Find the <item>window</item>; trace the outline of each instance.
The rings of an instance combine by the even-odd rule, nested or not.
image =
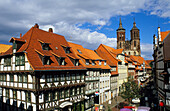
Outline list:
[[[70,48],[71,47],[66,47],[66,53],[69,53],[67,54],[71,53]]]
[[[15,65],[17,66],[21,66],[25,65],[25,55],[23,54],[21,55],[16,55],[16,60]]]
[[[60,96],[60,99],[63,99],[64,97],[64,90],[63,90],[59,92]]]
[[[83,94],[84,90],[83,86],[82,88],[81,86],[81,94]]]
[[[65,97],[68,98],[69,96],[69,89],[65,90]]]
[[[49,50],[50,48],[49,49],[49,44],[45,43],[42,44],[42,49],[45,50]]]
[[[59,75],[54,75],[54,82],[59,82]]]
[[[47,76],[46,80],[48,83],[52,83],[52,75],[47,75],[46,78]]]
[[[78,86],[77,90],[77,94],[80,94],[80,88]]]
[[[82,72],[81,76],[81,80],[84,80],[84,74]]]
[[[10,76],[10,81],[13,82],[14,80],[14,75],[12,73]]]
[[[77,88],[75,88],[75,96],[77,93]]]
[[[106,66],[106,61],[104,61],[104,65]]]
[[[75,61],[75,66],[79,66],[79,60],[77,58]]]
[[[18,80],[19,82],[23,82],[23,79],[21,74],[18,75]]]
[[[26,97],[26,101],[29,102],[31,102],[31,93],[29,92],[25,92]]]
[[[17,49],[17,45],[14,40],[13,45],[13,49]]]
[[[16,99],[17,99],[17,91],[15,90],[13,90],[13,98]]]
[[[99,61],[99,65],[101,65],[101,61]]]
[[[82,53],[78,48],[77,50],[81,55]]]
[[[50,56],[44,56],[43,59],[43,65],[50,65],[51,63],[51,61]]]
[[[93,59],[92,61],[92,65],[95,65],[95,61]]]
[[[129,54],[130,56],[130,51]]]
[[[70,75],[68,74],[67,73],[66,78],[67,81],[70,80]]]
[[[134,52],[134,55],[136,55],[136,52]]]
[[[89,61],[90,60],[86,59],[86,65],[89,65]]]
[[[121,47],[121,41],[120,43],[120,49]]]
[[[9,89],[6,89],[6,97],[9,98]]]
[[[45,102],[48,102],[49,98],[49,97],[48,93],[45,93],[44,96],[45,98]]]
[[[79,80],[80,80],[80,74],[77,73],[76,75],[76,79]]]
[[[8,58],[4,58],[4,66],[11,66],[11,58],[9,56]]]
[[[58,98],[58,92],[56,90],[54,94],[53,92],[53,100],[57,100]]]
[[[27,80],[27,74],[26,74],[24,75],[23,76],[23,82],[25,82],[26,84]]]
[[[64,74],[61,74],[60,77],[61,77],[61,81],[65,81],[65,77]]]
[[[51,101],[51,97],[52,93],[49,92],[48,95],[48,101]]]
[[[76,80],[75,79],[75,74],[72,74],[72,81]]]
[[[134,47],[136,47],[136,41],[134,41]]]
[[[60,65],[65,65],[65,58],[60,58]]]

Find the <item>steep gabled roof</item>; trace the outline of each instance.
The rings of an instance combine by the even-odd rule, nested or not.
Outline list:
[[[81,66],[74,66],[74,65],[67,55],[69,55],[75,58],[77,58],[74,54],[74,53],[70,53],[68,54],[66,53],[64,48],[66,48],[62,46],[70,47],[64,37],[64,36],[59,35],[54,33],[45,31],[40,29],[36,27],[32,27],[23,37],[19,38],[11,38],[10,42],[14,41],[12,40],[22,41],[23,43],[21,47],[17,50],[17,54],[19,52],[24,52],[26,55],[30,64],[31,64],[33,70],[77,70],[81,69],[85,70],[85,68]],[[51,63],[50,65],[43,65],[40,55],[42,56],[46,56],[50,57]],[[64,57],[65,59],[66,65],[59,65],[57,58],[56,60],[57,55],[59,57]],[[50,48],[50,50],[43,50],[41,45],[45,43],[48,44]],[[12,52],[12,48],[6,52],[3,54],[11,54]],[[44,43],[41,42],[43,41]],[[72,52],[72,50],[70,51]]]
[[[105,60],[98,56],[94,51],[89,49],[83,48],[83,46],[81,46],[81,45],[69,42],[70,47],[72,48],[74,52],[77,56],[78,57],[79,57],[80,62],[84,67],[89,68],[95,68],[106,69],[110,69],[109,65],[106,64],[105,66],[104,63]],[[86,60],[88,59],[90,63],[89,65],[86,65]],[[99,65],[99,61],[103,62],[101,63],[103,64]],[[93,62],[92,61],[96,64],[94,65],[90,64]]]
[[[161,40],[162,42],[165,38],[170,32],[170,29],[169,31],[161,32]]]

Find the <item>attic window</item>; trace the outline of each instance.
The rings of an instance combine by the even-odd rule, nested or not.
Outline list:
[[[65,58],[60,58],[60,60],[59,64],[61,65],[65,65]]]
[[[78,48],[77,50],[81,55],[82,53]]]
[[[101,65],[101,61],[99,61],[99,65]]]
[[[50,50],[49,44],[45,43],[42,44],[42,49],[45,50]]]
[[[106,66],[106,61],[104,61],[104,65]]]
[[[16,49],[17,47],[17,45],[15,41],[13,43],[13,49]]]
[[[93,59],[92,61],[92,65],[95,65],[95,61]]]
[[[86,65],[89,65],[89,61],[90,60],[86,59]]]
[[[42,61],[43,61],[43,65],[50,65],[51,63],[50,56],[43,56]]]
[[[66,52],[67,54],[71,53],[70,48],[71,47],[66,47]]]
[[[79,66],[79,60],[77,59],[75,59],[75,66]]]

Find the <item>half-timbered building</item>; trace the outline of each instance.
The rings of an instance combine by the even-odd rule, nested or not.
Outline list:
[[[34,24],[36,25],[33,27],[24,35],[19,38],[12,37],[9,42],[10,42],[14,45],[10,49],[3,53],[0,57],[0,86],[1,90],[0,97],[1,102],[3,102],[2,110],[30,110],[36,111],[41,110],[46,111],[51,110],[76,111],[76,109],[79,111],[84,111],[84,99],[85,75],[86,69],[79,62],[79,58],[76,57],[72,49],[67,42],[63,36],[56,34],[54,34],[52,29],[50,28],[48,32],[40,29],[39,28],[38,24]]]
[[[86,85],[85,94],[85,110],[88,111],[94,110],[94,105],[96,104],[100,104],[104,102],[104,99],[106,103],[106,101],[110,100],[110,67],[106,64],[106,60],[105,60],[100,57],[92,50],[91,50],[84,48],[80,45],[73,43],[69,43],[70,47],[72,47],[75,53],[80,60],[80,64],[81,64],[88,69],[87,70],[85,78]],[[101,94],[102,94],[102,96],[98,96]]]

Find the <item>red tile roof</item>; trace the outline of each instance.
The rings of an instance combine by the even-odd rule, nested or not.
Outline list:
[[[34,27],[32,27],[23,37],[19,38],[14,38],[12,37],[10,41],[11,43],[13,40],[20,41],[25,41],[22,46],[21,46],[17,52],[25,52],[26,55],[30,64],[31,64],[33,70],[74,70],[72,69],[77,70],[81,69],[85,70],[86,68],[80,65],[81,66],[74,66],[74,65],[71,61],[67,55],[77,58],[75,54],[74,53],[66,54],[64,49],[62,45],[67,46],[65,47],[70,47],[64,37],[64,36],[59,35],[51,32],[44,31],[38,28]],[[52,62],[50,65],[43,65],[42,61],[39,56],[40,53],[43,56],[50,56],[50,58]],[[64,66],[59,65],[58,60],[57,62],[56,56],[62,57],[66,57],[65,58],[66,65]],[[43,50],[41,44],[43,43],[41,42],[48,43],[49,43],[50,50],[49,51],[45,50]],[[12,48],[11,48],[3,54],[6,54],[4,55],[11,54],[12,54]],[[71,52],[73,51],[70,48]]]
[[[89,49],[83,48],[83,46],[81,46],[81,45],[69,42],[69,44],[73,51],[77,56],[78,58],[79,56],[80,62],[84,67],[89,68],[95,68],[106,69],[110,69],[109,65],[105,64],[107,65],[104,65],[104,59],[103,59],[97,55],[94,51]],[[86,59],[88,59],[90,63],[88,64],[90,65],[86,65]],[[92,65],[92,61],[94,61],[95,65]],[[103,62],[101,63],[103,64],[99,65],[99,61]]]
[[[162,42],[165,38],[170,32],[170,29],[169,31],[161,32],[161,40]]]

